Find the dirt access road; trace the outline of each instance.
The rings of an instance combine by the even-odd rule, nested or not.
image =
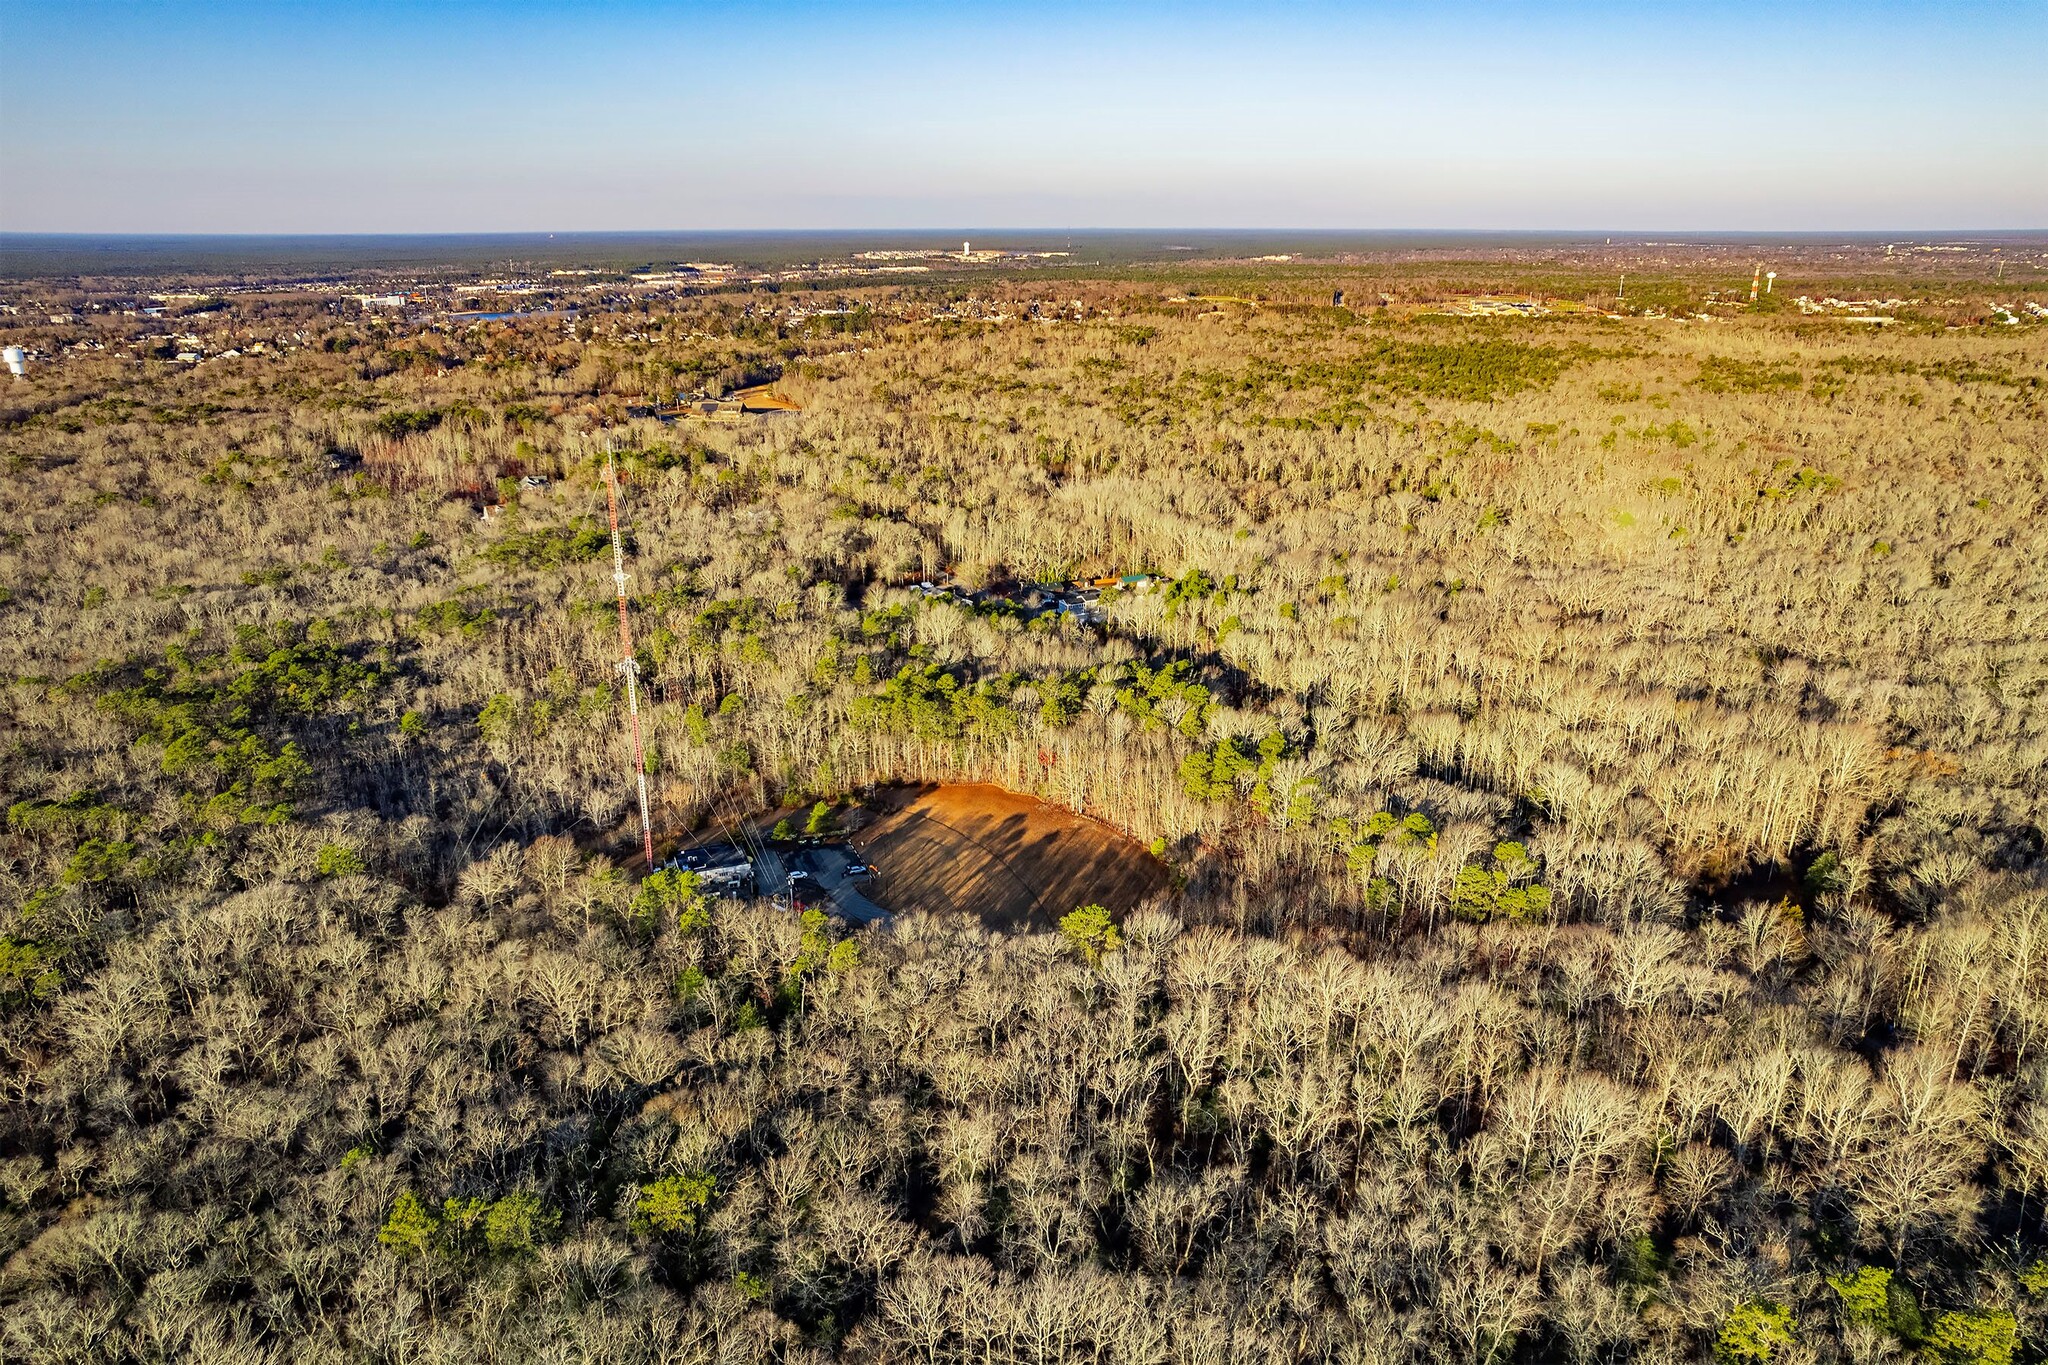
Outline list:
[[[881,876],[871,895],[892,911],[969,912],[995,927],[1011,930],[1048,928],[1077,906],[1098,903],[1120,916],[1169,885],[1167,868],[1136,842],[1110,826],[1030,797],[985,783],[889,788],[868,804],[876,817],[851,840]]]

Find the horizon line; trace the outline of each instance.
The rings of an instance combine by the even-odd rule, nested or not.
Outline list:
[[[1771,236],[1915,236],[1936,235],[2021,236],[2048,235],[2048,223],[2026,227],[1879,227],[1797,228],[1754,226],[1734,227],[1491,227],[1419,226],[1385,227],[1202,227],[1168,224],[1127,227],[1081,226],[1041,227],[961,224],[894,227],[698,227],[525,229],[240,229],[232,230],[130,229],[0,229],[0,238],[279,238],[535,237],[805,235],[879,235],[917,233],[1117,234],[1370,235],[1419,234],[1464,235],[1634,236],[1650,233],[1707,236],[1751,234]]]

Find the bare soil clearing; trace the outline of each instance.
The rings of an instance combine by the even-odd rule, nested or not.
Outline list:
[[[732,396],[740,403],[742,411],[781,411],[796,412],[802,410],[801,405],[772,385],[761,385],[735,391]]]
[[[851,840],[881,875],[871,896],[896,913],[968,911],[996,928],[1048,928],[1077,906],[1098,903],[1121,916],[1168,885],[1167,868],[1135,841],[1104,823],[987,783],[887,788],[866,804],[876,817]]]

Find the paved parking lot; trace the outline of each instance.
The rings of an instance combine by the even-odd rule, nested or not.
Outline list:
[[[890,912],[866,896],[861,885],[844,877],[845,867],[862,861],[861,856],[851,845],[835,844],[796,848],[778,848],[764,844],[754,854],[759,894],[766,898],[784,895],[791,870],[805,871],[832,902],[834,912],[853,924],[867,924],[887,920]]]

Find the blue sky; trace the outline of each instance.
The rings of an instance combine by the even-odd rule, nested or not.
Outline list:
[[[499,3],[44,3],[0,6],[0,229],[38,231],[466,231],[967,226],[1405,227],[1821,230],[2048,226],[2047,4],[1653,4],[1227,5]]]

